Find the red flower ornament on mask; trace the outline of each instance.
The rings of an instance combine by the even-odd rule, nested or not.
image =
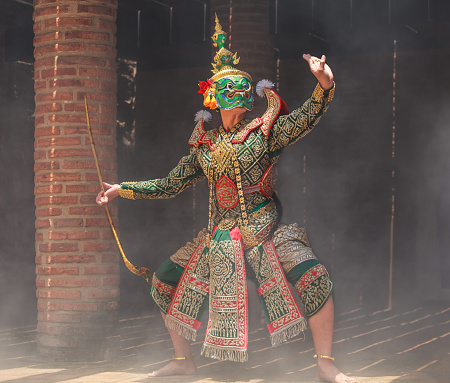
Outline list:
[[[208,79],[205,81],[199,81],[199,89],[198,93],[204,94],[207,90],[208,91],[211,85],[211,81]]]

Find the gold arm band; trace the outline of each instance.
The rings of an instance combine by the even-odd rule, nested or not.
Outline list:
[[[323,355],[319,355],[319,357],[316,353],[313,357],[315,359],[319,358],[322,359],[330,359],[328,360],[334,361],[335,359],[334,357]]]
[[[135,199],[134,195],[134,191],[132,190],[127,189],[119,188],[119,196],[124,198],[133,199],[133,200]]]
[[[312,97],[316,102],[320,102],[323,98],[325,92],[326,93],[319,83],[318,83],[313,93]],[[333,86],[330,90],[326,91],[328,92],[328,96],[326,101],[329,102],[333,99],[335,91],[335,85],[333,82]]]
[[[172,360],[186,360],[186,357],[185,356],[181,357],[178,357],[174,356],[173,355]]]

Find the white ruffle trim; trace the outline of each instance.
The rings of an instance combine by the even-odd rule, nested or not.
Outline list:
[[[212,116],[210,112],[205,110],[199,110],[195,115],[194,121],[197,122],[200,120],[202,120],[206,122],[210,122],[212,120]]]
[[[270,89],[274,87],[274,83],[266,79],[263,79],[258,82],[256,86],[256,92],[259,97],[264,97],[264,89],[268,88]]]

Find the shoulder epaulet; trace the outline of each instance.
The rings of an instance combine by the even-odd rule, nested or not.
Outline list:
[[[280,115],[284,115],[289,113],[288,109],[284,101],[278,94],[269,88],[265,88],[264,90],[268,103],[267,109],[261,118],[262,122],[261,129],[264,135],[269,136],[271,128],[274,122]]]
[[[203,120],[199,120],[196,125],[192,134],[188,142],[188,143],[196,148],[198,148],[199,147],[201,143],[201,139],[205,136],[206,132],[203,126]]]

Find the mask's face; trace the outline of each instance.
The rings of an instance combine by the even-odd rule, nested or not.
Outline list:
[[[249,111],[252,109],[253,97],[252,85],[247,79],[241,76],[230,76],[221,79],[215,82],[216,88],[215,98],[219,107],[224,110],[229,110],[238,107],[243,107]]]

